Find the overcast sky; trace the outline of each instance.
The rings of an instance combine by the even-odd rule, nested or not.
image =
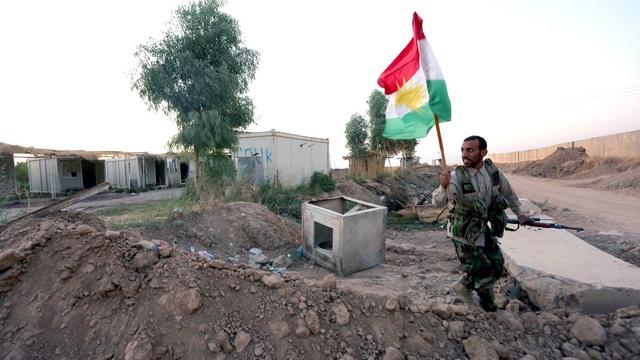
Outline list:
[[[424,29],[448,83],[454,119],[442,126],[446,155],[450,162],[459,161],[459,147],[464,136],[478,134],[487,137],[490,152],[512,151],[636,129],[640,129],[640,1],[371,1],[298,1],[230,0],[224,9],[238,20],[247,46],[261,52],[261,62],[250,92],[256,106],[256,122],[249,130],[275,130],[330,139],[332,166],[344,166],[344,126],[354,112],[366,115],[368,95],[375,89],[378,76],[411,38],[411,12],[416,11],[424,18]],[[18,145],[70,149],[164,152],[166,144],[176,130],[171,119],[148,110],[137,94],[130,89],[131,73],[136,65],[135,46],[163,33],[174,9],[188,1],[169,0],[55,1],[2,1],[0,7],[0,141]],[[418,155],[425,159],[439,158],[435,130],[418,145]]]

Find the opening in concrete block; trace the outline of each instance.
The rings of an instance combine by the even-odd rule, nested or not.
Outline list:
[[[314,222],[314,248],[316,248],[320,251],[331,253],[333,246],[333,229],[317,222]]]
[[[328,209],[341,214],[349,214],[357,212],[362,210],[371,209],[372,207],[361,203],[352,201],[341,197],[342,198],[325,199],[327,200],[310,201],[310,205],[311,204],[324,208]]]

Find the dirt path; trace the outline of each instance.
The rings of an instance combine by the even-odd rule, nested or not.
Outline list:
[[[146,192],[135,194],[112,194],[114,193],[99,194],[84,201],[70,207],[71,209],[88,211],[91,212],[102,208],[125,205],[142,203],[154,201],[179,198],[182,194],[183,188],[166,188],[168,189],[163,189]]]
[[[619,231],[631,233],[640,233],[637,217],[640,212],[640,197],[620,194],[613,192],[566,186],[562,181],[542,178],[536,178],[512,174],[507,177],[520,197],[537,202],[547,202],[560,209],[571,209],[595,224],[599,224],[601,231]]]
[[[570,186],[567,181],[531,177],[511,174],[506,175],[521,198],[526,198],[538,204],[544,213],[554,218],[556,222],[585,228],[586,232],[574,233],[583,240],[599,249],[627,262],[640,267],[640,229],[637,225],[636,217],[640,212],[640,197],[631,195],[624,195],[611,191],[604,191]]]
[[[98,194],[88,198],[81,202],[73,205],[68,208],[69,209],[93,212],[103,208],[142,203],[161,200],[178,198],[182,195],[183,188],[169,188],[139,193],[118,193],[110,192]],[[0,208],[0,223],[8,221],[39,209],[51,204],[53,202],[48,198],[38,198],[31,200],[29,208],[24,201],[6,206]],[[63,200],[64,196],[58,196],[57,200]]]

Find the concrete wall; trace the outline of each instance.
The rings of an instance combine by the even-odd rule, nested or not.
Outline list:
[[[58,159],[58,166],[59,182],[60,186],[58,192],[62,193],[66,192],[70,190],[79,190],[83,189],[83,183],[82,172],[81,159]]]
[[[251,157],[254,155],[262,159],[264,177],[270,180],[274,180],[277,175],[277,168],[274,159],[274,153],[275,149],[274,138],[269,132],[268,135],[245,137],[239,137],[239,146],[235,153],[234,160],[237,170],[237,162],[235,159],[239,157]]]
[[[85,188],[85,182],[90,183],[86,186],[91,186],[91,179],[85,179],[82,172],[83,164],[86,166],[93,164],[93,168],[88,168],[95,172],[95,180],[97,184],[105,181],[105,173],[106,171],[104,162],[100,160],[83,160],[79,158],[32,158],[26,160],[28,172],[30,191],[36,193],[63,193],[75,190],[81,190]]]
[[[34,193],[49,193],[53,192],[57,193],[61,192],[58,174],[59,169],[57,159],[39,158],[26,160],[28,172],[30,191]]]
[[[79,190],[83,189],[82,170],[81,159],[33,158],[35,159],[27,159],[28,173],[29,179],[30,191],[36,193],[63,193],[73,190]]]
[[[158,157],[130,156],[127,157],[105,160],[105,175],[106,181],[110,182],[112,187],[116,188],[127,189],[132,187],[139,188],[147,186],[156,186],[156,175],[155,162]],[[179,160],[176,156],[177,175],[173,170],[174,168],[170,156],[167,160],[165,175],[169,185],[172,186],[180,184],[179,165]]]
[[[234,156],[234,160],[239,157],[261,156],[265,178],[271,180],[277,180],[284,185],[293,186],[307,182],[313,173],[317,171],[330,173],[329,152],[329,140],[284,133],[273,131],[268,132],[250,133],[241,134],[239,138],[239,147]]]
[[[613,156],[617,157],[640,158],[640,130],[587,139],[576,141],[562,143],[540,148],[506,153],[490,154],[489,157],[497,163],[514,163],[538,160],[542,159],[551,154],[559,147],[569,148],[576,147],[584,147],[589,156],[602,157],[609,157]]]
[[[143,183],[142,172],[142,159],[135,157],[126,160],[127,167],[126,168],[129,174],[129,187],[137,188],[141,187]]]
[[[12,197],[16,195],[17,189],[17,184],[15,170],[14,159],[13,154],[0,154],[0,199],[5,198]]]
[[[144,183],[142,184],[144,187],[148,186],[152,186],[156,185],[155,158],[149,158],[145,157],[143,164]]]
[[[166,157],[167,167],[167,179],[169,187],[175,186],[179,186],[183,184],[181,176],[181,164],[187,164],[188,168],[186,175],[187,178],[194,176],[195,170],[195,161],[187,159],[182,159],[176,155],[170,155]]]
[[[112,187],[117,188],[127,189],[131,187],[138,187],[142,186],[142,161],[136,157],[126,157],[128,158],[109,159],[105,160],[105,169],[106,181],[110,182]]]
[[[248,181],[260,186],[264,184],[265,182],[263,162],[263,158],[255,156],[257,157],[240,157],[236,158],[237,179],[243,181]]]
[[[283,184],[292,186],[308,182],[312,174],[316,171],[323,172],[329,175],[330,167],[328,160],[328,142],[314,141],[307,139],[303,139],[292,137],[276,136],[275,162],[278,180]]]
[[[105,180],[110,183],[113,188],[129,188],[129,174],[127,170],[128,159],[106,159],[105,162]]]
[[[180,159],[176,156],[168,156],[166,160],[167,163],[166,172],[167,183],[169,187],[173,186],[177,186],[181,184],[180,169]]]

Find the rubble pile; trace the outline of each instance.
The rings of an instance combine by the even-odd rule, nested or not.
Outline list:
[[[575,174],[578,170],[582,168],[587,160],[588,156],[585,149],[581,147],[571,148],[567,148],[559,147],[555,152],[541,160],[529,162],[517,166],[512,170],[514,173],[537,177],[556,178]]]
[[[188,250],[193,248],[194,252],[205,251],[215,258],[222,259],[239,256],[246,261],[247,251],[252,248],[259,248],[270,253],[279,253],[285,249],[292,250],[300,241],[300,225],[293,220],[279,216],[260,204],[245,202],[230,202],[222,205],[212,210],[197,212],[184,213],[177,208],[171,216],[158,226],[142,228],[139,236],[162,239],[175,246]]]
[[[354,181],[346,178],[339,178],[336,182],[336,189],[328,195],[333,196],[338,196],[342,195],[351,197],[379,205],[385,205],[391,212],[410,207],[416,204],[421,197],[429,193],[438,186],[438,180],[439,168],[433,166],[421,165],[409,170],[398,170],[391,173],[381,173],[377,177],[370,179],[361,179],[360,184]]]
[[[508,301],[503,312],[485,313],[476,306],[457,303],[419,302],[408,296],[378,296],[357,292],[331,274],[315,281],[287,272],[283,274],[255,269],[242,262],[232,262],[220,259],[209,260],[181,248],[173,248],[170,242],[141,237],[140,233],[107,230],[97,217],[79,213],[59,213],[43,219],[28,219],[15,223],[0,233],[0,348],[3,359],[35,359],[56,358],[79,359],[348,359],[448,359],[469,357],[473,359],[547,359],[569,357],[584,359],[627,359],[640,356],[640,309],[633,307],[619,310],[614,313],[589,316],[565,310],[549,312],[536,311],[518,300]]]
[[[640,161],[636,158],[604,157],[590,157],[582,147],[570,148],[559,147],[555,152],[541,160],[510,164],[500,164],[500,168],[513,173],[537,177],[570,179],[574,182],[570,185],[606,190],[623,190],[635,195],[640,187]]]

